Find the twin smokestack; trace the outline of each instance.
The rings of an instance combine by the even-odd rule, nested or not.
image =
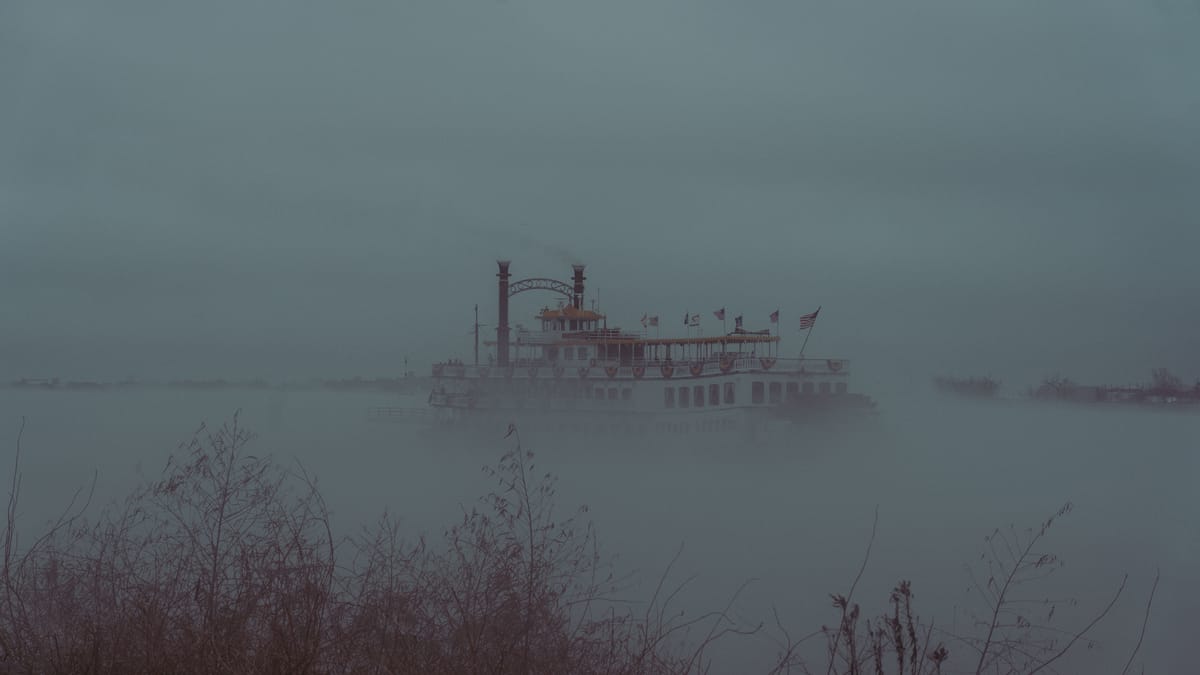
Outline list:
[[[508,303],[510,295],[511,275],[509,268],[511,261],[507,260],[497,260],[499,270],[498,275],[498,303],[499,313],[497,331],[497,362],[499,366],[506,367],[509,363],[509,346]],[[579,264],[573,264],[572,306],[576,309],[582,309],[585,277],[584,273],[585,265]]]

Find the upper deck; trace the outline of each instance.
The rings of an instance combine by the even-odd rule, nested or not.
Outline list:
[[[653,327],[654,334],[608,327],[607,315],[584,306],[584,265],[574,265],[572,284],[542,277],[512,281],[508,261],[500,260],[499,265],[499,315],[495,339],[482,342],[494,352],[486,357],[486,365],[479,360],[477,344],[475,365],[468,366],[458,360],[436,364],[433,368],[434,377],[475,378],[504,377],[599,377],[664,378],[747,372],[770,372],[774,374],[846,376],[849,363],[843,359],[807,358],[780,359],[780,337],[769,330],[743,330],[741,316],[735,317],[735,330],[727,333],[723,309],[718,312],[722,330],[717,335],[703,335],[699,314],[684,314],[685,336],[663,336],[658,333],[658,317],[642,316],[642,328]],[[509,297],[534,290],[558,293],[564,298],[556,307],[545,306],[534,316],[541,330],[509,326]],[[771,315],[771,322],[777,322],[778,312]]]

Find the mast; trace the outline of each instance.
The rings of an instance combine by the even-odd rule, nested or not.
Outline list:
[[[480,325],[478,321],[478,305],[475,303],[474,310],[475,315],[474,328],[474,364],[477,368],[479,364],[479,331]]]

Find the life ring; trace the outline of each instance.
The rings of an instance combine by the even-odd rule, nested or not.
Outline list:
[[[557,366],[552,369],[553,375],[556,379],[561,378],[565,371],[565,367]]]
[[[769,370],[776,362],[775,358],[762,357],[764,358],[760,358],[760,363],[764,371]]]
[[[726,373],[730,372],[733,368],[735,361],[731,358],[722,358],[719,363],[719,368],[722,373]]]
[[[618,371],[618,367],[614,366],[609,366],[604,368],[605,372],[609,378],[613,378],[617,375]]]
[[[662,365],[660,369],[662,376],[666,379],[670,379],[673,375],[674,367],[670,365]]]
[[[689,365],[689,371],[693,377],[697,377],[701,375],[704,369],[704,365],[703,362],[697,362]]]
[[[645,373],[645,366],[633,366],[632,371],[633,377],[637,379],[641,379]]]
[[[589,374],[590,368],[586,367],[577,368],[577,373],[580,378],[587,378],[588,374]]]
[[[842,368],[844,364],[842,360],[830,359],[826,361],[827,368],[832,372],[839,372]]]

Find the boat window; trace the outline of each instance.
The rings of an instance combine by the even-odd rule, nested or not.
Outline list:
[[[769,403],[774,404],[780,403],[782,396],[782,383],[778,382],[771,382],[768,387],[769,395]]]
[[[838,382],[835,386],[836,393],[842,394],[846,393],[847,389],[847,382]]]
[[[608,400],[614,401],[618,399],[618,389],[614,387],[608,388]]]
[[[720,386],[714,383],[709,385],[709,406],[716,406],[720,404]]]
[[[587,355],[587,347],[578,347],[578,356],[579,360],[587,360],[588,356]]]
[[[679,407],[684,408],[688,408],[690,404],[689,387],[680,387],[678,393]]]
[[[802,386],[803,388],[803,393],[808,394],[813,394],[815,389],[813,382],[804,382]]]
[[[666,387],[664,390],[664,406],[667,408],[675,408],[675,390],[671,387]]]
[[[752,392],[751,396],[753,404],[762,404],[764,401],[764,389],[765,391],[764,383],[760,381],[756,381],[752,383]]]
[[[735,383],[731,382],[726,382],[724,385],[724,403],[727,405],[731,405],[735,403]]]
[[[795,382],[788,382],[786,387],[787,397],[788,400],[792,400],[796,399],[799,395],[799,383]]]
[[[693,388],[693,398],[696,407],[703,407],[705,403],[704,393],[705,389],[703,385],[698,385]]]
[[[821,394],[829,394],[831,391],[831,382],[821,382],[819,385],[819,390]]]
[[[622,389],[621,396],[622,400],[629,401],[632,397],[632,389],[627,387]]]

